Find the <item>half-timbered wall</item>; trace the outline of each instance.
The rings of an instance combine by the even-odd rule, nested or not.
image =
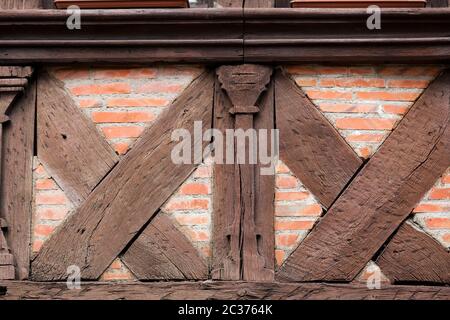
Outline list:
[[[295,65],[286,67],[297,84],[339,132],[358,155],[365,161],[371,157],[422,93],[443,68],[437,65],[422,65],[396,66],[388,65],[340,66],[318,65]],[[171,65],[147,65],[136,67],[53,67],[42,71],[48,72],[51,78],[61,80],[63,88],[74,102],[82,116],[92,122],[99,134],[114,150],[117,158],[123,158],[134,145],[146,127],[155,121],[161,113],[203,70],[203,66]],[[285,163],[279,161],[276,169],[274,206],[275,248],[276,265],[280,266],[320,220],[326,209],[314,193],[310,191]],[[193,245],[205,262],[211,267],[213,215],[213,166],[208,158],[203,164],[198,167],[161,208],[162,214],[166,215]],[[79,204],[77,192],[58,183],[58,174],[54,175],[47,167],[45,159],[41,159],[38,148],[33,165],[33,210],[31,248],[32,255],[36,254],[44,243]],[[416,207],[410,219],[416,226],[437,240],[446,248],[450,248],[450,168],[435,184]],[[102,275],[101,280],[128,280],[136,278],[123,261],[118,257]],[[362,272],[360,279],[366,278],[368,273]]]

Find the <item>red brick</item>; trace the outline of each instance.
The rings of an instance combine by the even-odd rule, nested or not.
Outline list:
[[[374,71],[372,67],[350,67],[348,71],[349,75],[373,75],[374,73]]]
[[[308,230],[312,228],[315,222],[311,221],[275,221],[275,230],[281,231],[282,230]]]
[[[210,166],[201,166],[197,168],[193,175],[194,178],[207,178],[212,176],[212,167]]]
[[[367,130],[391,130],[394,126],[397,120],[393,119],[371,118],[344,118],[336,120],[336,124],[337,128],[342,129]]]
[[[162,107],[168,105],[169,101],[167,99],[157,98],[114,98],[116,99],[111,99],[107,101],[108,108],[109,107]]]
[[[315,86],[317,85],[317,81],[316,79],[306,78],[296,78],[295,81],[299,86]]]
[[[112,127],[103,127],[101,128],[107,139],[116,138],[136,138],[140,136],[144,130],[144,128],[143,127],[135,126],[116,126]]]
[[[315,68],[308,66],[288,66],[287,69],[288,72],[293,74],[310,75],[315,75],[317,74],[317,70]]]
[[[55,229],[55,226],[49,225],[45,225],[39,224],[34,226],[34,233],[37,237],[38,236],[46,237],[52,234]]]
[[[193,199],[183,200],[175,199],[171,199],[167,205],[166,204],[165,209],[169,211],[184,210],[207,210],[209,206],[209,200],[207,199]]]
[[[178,214],[175,218],[177,222],[181,225],[204,225],[209,223],[210,221],[209,217],[206,215],[186,214]]]
[[[291,204],[285,205],[280,204],[275,206],[275,215],[278,216],[320,216],[322,212],[322,208],[319,204],[303,205]]]
[[[432,190],[429,197],[431,199],[437,200],[450,199],[450,188],[436,188]]]
[[[192,66],[191,67],[183,66],[179,67],[173,66],[165,66],[165,67],[158,70],[158,74],[162,76],[170,76],[168,77],[175,76],[193,76],[200,74],[204,68]]]
[[[36,204],[39,205],[62,205],[67,203],[67,199],[63,193],[59,192],[52,192],[54,193],[41,194],[37,194],[36,197]]]
[[[447,243],[448,244],[450,244],[450,233],[445,233],[442,237],[443,241]]]
[[[409,80],[397,79],[395,80],[389,80],[388,83],[388,87],[395,88],[425,88],[429,85],[429,81],[423,80]]]
[[[376,91],[359,91],[361,92],[356,92],[356,99],[372,100],[395,101],[414,101],[419,97],[420,93],[414,92],[396,92]]]
[[[405,67],[401,66],[388,66],[386,67],[378,68],[377,72],[381,75],[386,76],[427,76],[432,77],[436,76],[440,69],[441,68],[430,66],[421,66],[413,67],[409,66]]]
[[[319,108],[324,112],[344,112],[349,113],[347,112],[358,113],[370,113],[377,112],[378,110],[378,106],[374,104],[351,104],[339,103],[335,104],[331,103],[321,103],[320,105],[319,103]]]
[[[123,266],[121,261],[119,260],[121,259],[117,259],[113,261],[109,268],[110,269],[114,269],[112,270],[116,269],[120,270]]]
[[[307,192],[302,192],[298,191],[300,192],[276,192],[275,195],[275,200],[278,201],[290,201],[301,200],[305,199],[311,195]]]
[[[208,184],[202,183],[185,183],[180,189],[180,193],[186,195],[205,195],[210,193],[209,187]]]
[[[209,232],[202,230],[194,230],[190,229],[192,230],[188,230],[189,238],[193,241],[208,241],[210,238]]]
[[[384,138],[384,134],[353,134],[346,137],[346,140],[352,142],[381,142]]]
[[[179,84],[169,84],[161,82],[156,82],[154,83],[148,83],[141,86],[137,89],[138,94],[139,93],[178,93],[182,91],[184,87],[185,86],[183,86]]]
[[[94,71],[94,78],[97,79],[110,79],[121,78],[125,78],[129,77],[131,73],[131,69],[99,69]]]
[[[101,107],[102,105],[101,101],[96,99],[80,99],[78,102],[80,108],[92,108]]]
[[[138,69],[133,69],[130,75],[131,78],[144,78],[148,79],[149,78],[153,78],[156,76],[157,72],[155,68],[136,68]]]
[[[361,147],[363,148],[359,148],[357,151],[358,154],[365,159],[369,158],[370,157],[372,153],[372,149],[368,147]]]
[[[39,164],[35,170],[35,174],[36,172],[39,176],[40,175],[46,174],[46,171],[42,164]]]
[[[298,243],[297,242],[299,237],[299,235],[295,234],[277,234],[276,237],[276,244],[279,246],[287,247],[291,247]]]
[[[44,242],[43,240],[35,239],[33,242],[32,246],[32,250],[33,252],[37,252],[41,249]]]
[[[391,105],[387,104],[389,105],[384,105],[383,108],[384,112],[394,114],[402,115],[406,113],[407,112],[409,108],[408,106],[396,105]]]
[[[124,280],[130,280],[134,279],[132,275],[130,273],[126,272],[105,272],[101,277],[103,281]]]
[[[324,67],[320,66],[316,68],[318,73],[322,75],[346,75],[348,72],[348,68],[346,67]]]
[[[385,82],[384,79],[376,79],[350,78],[324,78],[320,80],[320,86],[325,87],[376,87],[380,88],[385,86]]]
[[[275,250],[275,256],[277,265],[280,266],[283,262],[285,258],[285,254],[286,255],[284,251],[282,250]]]
[[[295,177],[291,176],[277,176],[276,179],[276,187],[280,188],[281,189],[285,189],[294,188],[298,186],[298,181]]]
[[[124,142],[119,142],[121,143],[115,143],[114,145],[114,149],[119,155],[123,155],[127,153],[129,149],[130,145],[129,144]]]
[[[37,190],[48,190],[57,189],[57,187],[54,181],[51,179],[45,178],[47,179],[40,179],[36,180],[35,186]]]
[[[447,184],[449,184],[450,182],[450,175],[448,174],[446,175],[444,175],[441,180],[442,180],[442,183]]]
[[[68,80],[87,79],[89,76],[89,70],[87,69],[58,69],[60,70],[55,70],[54,74],[58,79],[63,80]]]
[[[351,100],[352,98],[352,93],[350,92],[343,92],[331,90],[322,90],[324,91],[318,90],[305,90],[306,94],[308,95],[310,99],[322,99],[343,100]]]
[[[277,166],[276,167],[276,173],[289,173],[290,171],[290,170],[286,165],[281,162],[278,162]]]
[[[36,214],[38,219],[47,220],[63,220],[66,216],[68,212],[69,211],[65,208],[42,208],[38,207],[37,209],[36,207]]]
[[[92,84],[82,85],[70,88],[71,92],[75,95],[79,95],[102,94],[126,94],[131,92],[131,86],[127,83],[122,83],[116,82],[118,83],[98,84]]]
[[[442,218],[429,218],[425,220],[425,223],[428,228],[433,229],[450,229],[450,218],[446,218],[444,217]]]
[[[120,112],[106,112],[92,112],[92,118],[95,123],[129,123],[144,122],[148,122],[152,121],[156,118],[154,114],[150,112],[126,112],[128,111]]]
[[[413,211],[414,213],[418,213],[437,212],[444,212],[448,210],[449,208],[450,207],[440,205],[438,204],[419,204]]]

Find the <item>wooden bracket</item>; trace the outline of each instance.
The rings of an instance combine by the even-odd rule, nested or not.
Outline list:
[[[229,180],[230,188],[234,189],[235,198],[233,202],[225,213],[229,218],[223,227],[224,231],[216,230],[224,233],[225,247],[218,250],[222,252],[222,257],[218,257],[216,267],[213,271],[213,277],[231,280],[268,281],[273,280],[274,274],[272,256],[263,254],[274,248],[267,249],[262,246],[271,247],[262,239],[271,236],[258,231],[256,214],[257,191],[261,182],[254,176],[257,166],[249,161],[251,155],[246,155],[244,164],[237,160],[237,148],[244,147],[235,144],[235,156],[233,178]],[[222,89],[227,93],[232,105],[227,111],[234,116],[234,129],[246,130],[255,128],[254,116],[261,111],[256,104],[262,92],[266,90],[272,74],[272,68],[265,66],[245,64],[236,66],[222,66],[217,69],[218,80]],[[270,108],[265,108],[264,112],[273,120]]]

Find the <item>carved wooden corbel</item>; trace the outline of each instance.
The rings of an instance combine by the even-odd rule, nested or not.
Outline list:
[[[260,239],[264,236],[260,231],[256,223],[255,213],[256,197],[256,181],[255,172],[256,164],[251,162],[249,153],[245,151],[245,159],[239,160],[238,152],[242,152],[235,138],[235,157],[233,186],[235,195],[233,207],[226,214],[231,216],[229,220],[231,224],[225,227],[225,236],[228,242],[228,253],[223,257],[218,270],[213,271],[215,277],[231,280],[256,280],[269,281],[273,279],[274,273],[271,258],[264,257]],[[254,116],[260,112],[261,108],[256,105],[262,92],[266,90],[271,78],[272,68],[266,66],[245,64],[236,66],[222,66],[217,69],[218,78],[221,88],[226,92],[233,106],[227,110],[234,118],[234,129],[240,129],[244,131],[254,128]]]
[[[0,66],[0,164],[2,157],[2,148],[1,144],[4,124],[9,121],[8,113],[15,100],[24,90],[33,71],[31,67]],[[8,247],[4,233],[7,229],[7,220],[0,218],[0,280],[7,280],[15,278],[15,274],[13,257]]]

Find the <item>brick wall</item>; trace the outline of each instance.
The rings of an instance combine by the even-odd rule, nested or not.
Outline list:
[[[368,158],[374,153],[409,108],[440,71],[440,66],[341,66],[304,65],[287,67],[290,73],[316,105],[339,131],[354,150],[363,158]],[[157,65],[148,67],[112,68],[86,67],[73,69],[53,68],[48,70],[64,82],[67,89],[87,117],[91,119],[119,155],[123,156],[130,149],[146,127],[156,119],[163,109],[167,107],[201,71],[202,67]],[[277,265],[281,264],[320,219],[324,212],[317,200],[292,173],[287,166],[280,161],[276,170],[275,205],[275,236]],[[212,184],[213,175],[211,159],[207,159],[161,208],[163,212],[173,219],[175,224],[192,242],[207,261],[211,258]],[[43,243],[75,208],[36,157],[34,163],[34,205],[32,251],[37,252]],[[445,246],[450,248],[450,167],[416,208],[411,219]],[[101,280],[127,280],[135,278],[117,258],[103,275]],[[359,278],[364,281],[375,271],[376,265],[370,262]]]

